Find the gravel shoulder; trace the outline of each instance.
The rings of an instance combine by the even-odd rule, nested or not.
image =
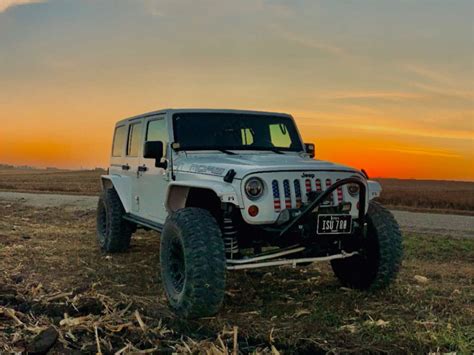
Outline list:
[[[474,216],[466,216],[446,214],[425,213],[391,210],[403,231],[408,232],[427,233],[425,234],[469,237],[474,238]]]
[[[423,213],[392,210],[403,231],[408,232],[426,233],[427,234],[455,236],[474,237],[474,216],[465,216],[445,214]],[[11,192],[0,192],[0,201],[5,204],[12,203],[20,203],[34,207],[63,207],[68,210],[76,211],[85,210],[95,210],[97,203],[97,197],[92,196],[49,194],[23,193]]]

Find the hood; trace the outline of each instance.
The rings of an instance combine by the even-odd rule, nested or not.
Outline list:
[[[325,161],[312,159],[293,152],[287,152],[280,154],[263,152],[251,153],[246,152],[242,154],[230,155],[219,152],[214,153],[200,152],[182,152],[174,160],[175,171],[198,173],[209,175],[224,176],[231,168],[237,173],[235,177],[240,179],[251,173],[261,172],[282,171],[335,171],[359,173],[359,171],[353,168]]]

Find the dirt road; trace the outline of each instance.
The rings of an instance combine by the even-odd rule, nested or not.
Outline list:
[[[401,211],[392,211],[403,230],[407,232],[429,233],[439,235],[446,235],[474,237],[474,216],[465,216],[441,214],[420,213]],[[79,196],[68,195],[46,194],[18,193],[14,192],[0,192],[0,203],[21,203],[35,207],[56,207],[61,206],[68,210],[92,210],[96,208],[97,202],[97,198],[93,196]]]

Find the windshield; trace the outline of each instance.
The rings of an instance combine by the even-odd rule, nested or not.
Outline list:
[[[210,113],[178,113],[173,116],[175,142],[179,144],[179,150],[263,150],[294,151],[303,151],[303,147],[294,123],[290,117],[255,114]]]

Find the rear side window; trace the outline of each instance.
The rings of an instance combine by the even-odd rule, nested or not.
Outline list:
[[[139,123],[135,123],[130,125],[129,130],[128,142],[127,147],[127,156],[134,157],[138,157],[140,144],[141,140],[142,124],[141,122]]]
[[[114,157],[118,157],[122,156],[123,149],[125,141],[126,135],[126,127],[124,126],[120,126],[115,129],[113,144],[112,152],[112,156]]]

